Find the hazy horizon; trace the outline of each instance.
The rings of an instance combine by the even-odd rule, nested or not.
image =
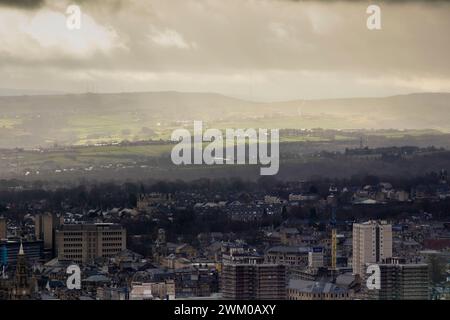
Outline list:
[[[434,91],[411,92],[385,95],[375,96],[377,95],[369,96],[352,96],[338,97],[316,98],[307,99],[307,98],[300,97],[292,99],[282,100],[271,100],[265,101],[230,95],[219,92],[209,91],[186,91],[172,90],[150,91],[108,91],[98,92],[94,91],[74,92],[61,92],[48,90],[43,90],[41,91],[37,90],[10,88],[0,88],[0,97],[5,97],[42,96],[81,95],[91,94],[98,95],[105,95],[112,94],[110,95],[127,94],[165,93],[186,94],[207,94],[220,95],[226,97],[250,102],[263,103],[269,103],[302,101],[337,100],[383,98],[388,98],[398,96],[405,96],[427,94],[450,94],[450,91]]]

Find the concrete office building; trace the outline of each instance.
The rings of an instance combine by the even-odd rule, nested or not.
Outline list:
[[[98,223],[94,224],[63,224],[56,232],[56,242],[57,256],[59,260],[69,260],[83,264],[91,262],[95,259],[101,257],[108,258],[113,256],[126,249],[126,230],[121,226],[117,224],[107,223]]]
[[[60,226],[60,221],[58,217],[53,214],[47,213],[45,214],[39,214],[35,216],[35,236],[37,240],[42,240],[44,244],[44,250],[48,252],[53,256],[54,255],[55,239],[55,230]]]
[[[281,264],[290,267],[304,267],[308,266],[308,259],[310,248],[306,247],[292,246],[276,246],[276,247],[269,248],[265,254],[265,262],[273,264]]]
[[[269,300],[286,299],[286,286],[287,282],[286,275],[286,267],[278,264],[224,264],[221,277],[221,281],[223,296],[225,299],[238,300]]]
[[[353,224],[353,255],[352,259],[353,267],[353,273],[364,277],[366,269],[366,264],[375,263],[379,263],[388,258],[392,257],[392,226],[385,221],[369,221],[362,223],[357,223]]]
[[[368,298],[374,300],[428,300],[430,296],[429,283],[429,272],[427,264],[380,264],[380,290],[368,290]]]

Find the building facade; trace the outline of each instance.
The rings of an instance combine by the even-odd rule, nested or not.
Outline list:
[[[282,300],[286,299],[286,267],[278,264],[225,264],[222,271],[221,280],[222,291],[224,299],[239,300]]]
[[[287,290],[287,299],[290,300],[352,300],[354,296],[352,291],[345,288],[339,287],[332,283],[324,282],[311,281],[298,279],[290,279]]]
[[[430,298],[429,277],[428,264],[380,264],[380,290],[368,290],[368,298],[374,300],[427,300]]]
[[[35,216],[35,236],[37,240],[42,240],[44,244],[44,250],[53,251],[54,245],[55,245],[54,240],[55,230],[59,225],[59,221],[55,215],[47,213],[48,214],[40,214]]]
[[[7,226],[6,219],[1,217],[0,218],[0,240],[8,239],[7,238]]]
[[[392,226],[384,221],[369,221],[363,223],[353,224],[353,255],[352,259],[353,267],[353,273],[361,276],[365,275],[366,264],[371,263],[379,263],[388,258],[392,257]]]
[[[313,269],[318,269],[324,267],[324,252],[323,248],[319,247],[314,247],[309,251],[308,256],[308,268]]]
[[[293,246],[277,246],[269,249],[265,254],[265,262],[275,264],[280,264],[291,267],[304,267],[308,266],[308,260],[309,256],[310,248],[305,247]]]
[[[126,230],[118,224],[102,223],[96,224],[63,224],[56,232],[56,240],[57,256],[59,260],[70,260],[77,263],[86,264],[99,257],[109,258],[114,256],[120,252],[126,249]]]

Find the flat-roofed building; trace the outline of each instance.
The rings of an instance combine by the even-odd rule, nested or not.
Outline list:
[[[385,221],[369,221],[362,223],[357,223],[353,224],[353,255],[352,259],[353,267],[353,273],[361,276],[365,276],[365,268],[367,263],[379,263],[388,258],[392,257],[392,226]]]
[[[56,240],[57,256],[59,260],[69,260],[83,264],[88,263],[99,257],[110,258],[122,251],[126,249],[126,231],[121,225],[109,223],[98,223],[94,224],[63,224],[56,232]]]
[[[429,270],[427,264],[379,264],[381,274],[380,275],[380,290],[368,290],[368,298],[375,300],[427,300],[430,298],[429,277]]]
[[[264,257],[256,252],[251,250],[245,249],[242,247],[231,247],[226,249],[226,250],[222,255],[222,264],[257,264],[264,263]]]
[[[39,214],[35,216],[35,236],[37,240],[42,240],[44,245],[44,250],[52,257],[54,256],[55,240],[55,230],[59,227],[60,223],[60,218],[53,214],[49,213]]]
[[[293,246],[278,246],[270,248],[266,251],[265,256],[265,263],[280,264],[287,266],[298,267],[307,267],[308,265],[309,253],[311,249],[307,247]]]
[[[239,300],[281,300],[286,299],[286,267],[278,264],[224,264],[221,276],[222,291],[224,299]]]

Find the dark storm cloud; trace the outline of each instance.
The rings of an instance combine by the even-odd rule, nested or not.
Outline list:
[[[2,6],[13,7],[21,9],[30,9],[30,10],[39,8],[46,4],[46,0],[0,0],[0,7]],[[73,0],[70,2],[82,5],[85,4],[90,4],[107,5],[112,8],[119,9],[125,4],[124,0],[84,0]]]
[[[0,0],[0,6],[6,6],[19,8],[26,9],[35,9],[41,7],[45,2],[45,0]]]

